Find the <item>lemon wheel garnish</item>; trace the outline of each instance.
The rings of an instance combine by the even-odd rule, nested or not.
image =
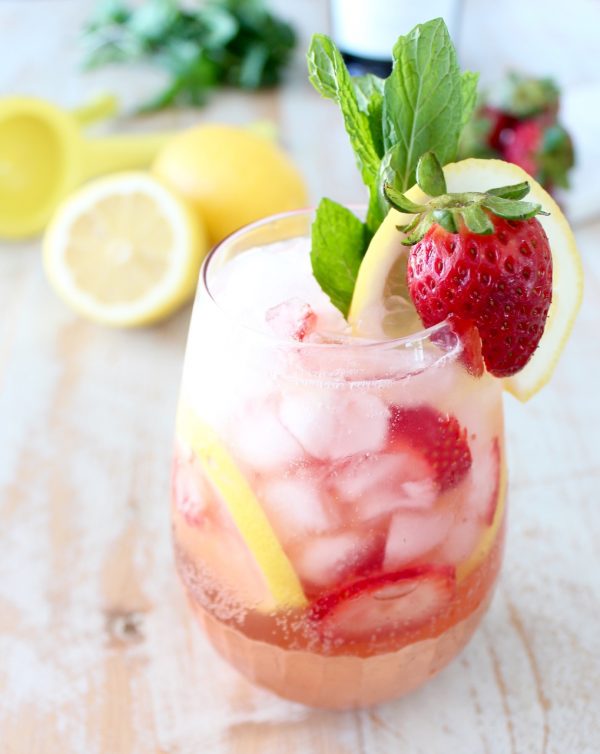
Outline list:
[[[503,458],[502,458],[498,488],[498,493],[497,502],[492,523],[486,528],[474,550],[467,560],[457,566],[456,573],[456,578],[458,582],[462,581],[476,569],[488,555],[496,541],[499,531],[504,519],[504,513],[506,505],[507,489],[507,474],[506,465]]]
[[[44,241],[44,262],[49,279],[59,296],[79,313],[101,323],[116,326],[144,325],[163,319],[177,309],[193,295],[201,262],[208,248],[205,232],[187,206],[158,180],[146,173],[131,172],[112,175],[89,183],[66,200],[56,213],[46,233]]]
[[[271,601],[258,605],[257,609],[264,612],[280,608],[303,607],[307,602],[301,584],[264,511],[245,478],[212,428],[199,419],[188,407],[181,407],[178,413],[177,428],[179,436],[188,443],[198,457],[206,475],[218,492],[232,519],[261,572],[272,597]]]
[[[526,200],[539,203],[550,215],[537,217],[548,237],[553,259],[553,276],[552,301],[543,336],[535,353],[523,370],[504,381],[505,388],[522,401],[527,400],[540,390],[550,379],[573,326],[583,295],[583,275],[581,262],[572,231],[560,208],[548,193],[522,169],[505,161],[482,159],[467,159],[444,167],[448,192],[485,191],[491,187],[528,182],[531,188]],[[371,241],[360,267],[348,318],[355,332],[366,337],[385,338],[403,336],[414,325],[414,321],[398,319],[400,325],[395,327],[389,316],[389,291],[393,288],[399,259],[408,252],[401,242],[403,235],[395,226],[407,224],[412,217],[391,209]],[[428,199],[418,186],[414,186],[405,195],[415,203],[424,203]],[[405,282],[402,278],[396,282],[396,292],[403,292],[406,301],[409,297]]]

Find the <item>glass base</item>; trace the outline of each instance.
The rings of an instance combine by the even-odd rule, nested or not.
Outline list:
[[[310,706],[337,710],[368,707],[409,693],[436,675],[465,647],[484,615],[491,599],[492,591],[471,614],[438,637],[424,640],[403,647],[397,651],[364,658],[346,655],[338,656],[325,656],[305,651],[289,650],[248,637],[239,631],[217,620],[188,595],[190,604],[200,624],[214,647],[230,664],[251,681],[284,698]]]

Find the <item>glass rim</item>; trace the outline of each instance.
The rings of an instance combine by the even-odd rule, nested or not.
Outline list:
[[[211,302],[220,313],[232,321],[235,326],[244,329],[256,336],[264,339],[274,345],[305,349],[383,349],[405,347],[425,341],[445,329],[450,329],[454,333],[451,323],[446,319],[434,325],[397,338],[377,339],[351,336],[346,340],[321,343],[287,340],[267,331],[261,330],[244,323],[239,316],[222,305],[213,295],[208,282],[209,267],[223,247],[253,230],[269,224],[273,222],[316,212],[317,207],[307,207],[273,214],[247,224],[233,231],[212,247],[203,261],[199,276],[199,284],[206,293]],[[366,205],[352,203],[343,205],[354,212],[366,209]]]

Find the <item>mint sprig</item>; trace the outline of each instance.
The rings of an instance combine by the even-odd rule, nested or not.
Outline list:
[[[346,316],[349,309],[359,266],[369,242],[389,210],[383,190],[386,184],[398,193],[404,192],[414,183],[419,157],[432,150],[443,165],[455,159],[461,130],[471,116],[476,100],[477,74],[460,72],[453,44],[442,18],[416,26],[408,35],[399,38],[393,50],[393,71],[386,80],[371,75],[352,79],[338,50],[326,35],[313,35],[308,54],[309,78],[319,92],[339,105],[363,181],[369,192],[369,203],[366,221],[359,233],[359,226],[348,218],[349,211],[329,199],[319,205],[313,227],[311,260],[315,277],[337,308]]]

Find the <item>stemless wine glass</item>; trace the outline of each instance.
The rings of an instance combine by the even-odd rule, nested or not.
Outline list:
[[[338,708],[365,706],[409,692],[440,671],[467,643],[488,605],[502,560],[505,511],[505,473],[500,382],[486,374],[474,375],[461,340],[447,322],[400,339],[376,342],[345,336],[303,341],[283,338],[258,328],[215,293],[215,283],[234,259],[256,247],[277,243],[277,254],[286,255],[300,244],[308,255],[312,211],[302,211],[265,219],[235,233],[220,244],[207,259],[201,273],[187,347],[178,414],[172,490],[172,524],[177,567],[193,610],[215,648],[246,677],[286,698],[311,705]]]

